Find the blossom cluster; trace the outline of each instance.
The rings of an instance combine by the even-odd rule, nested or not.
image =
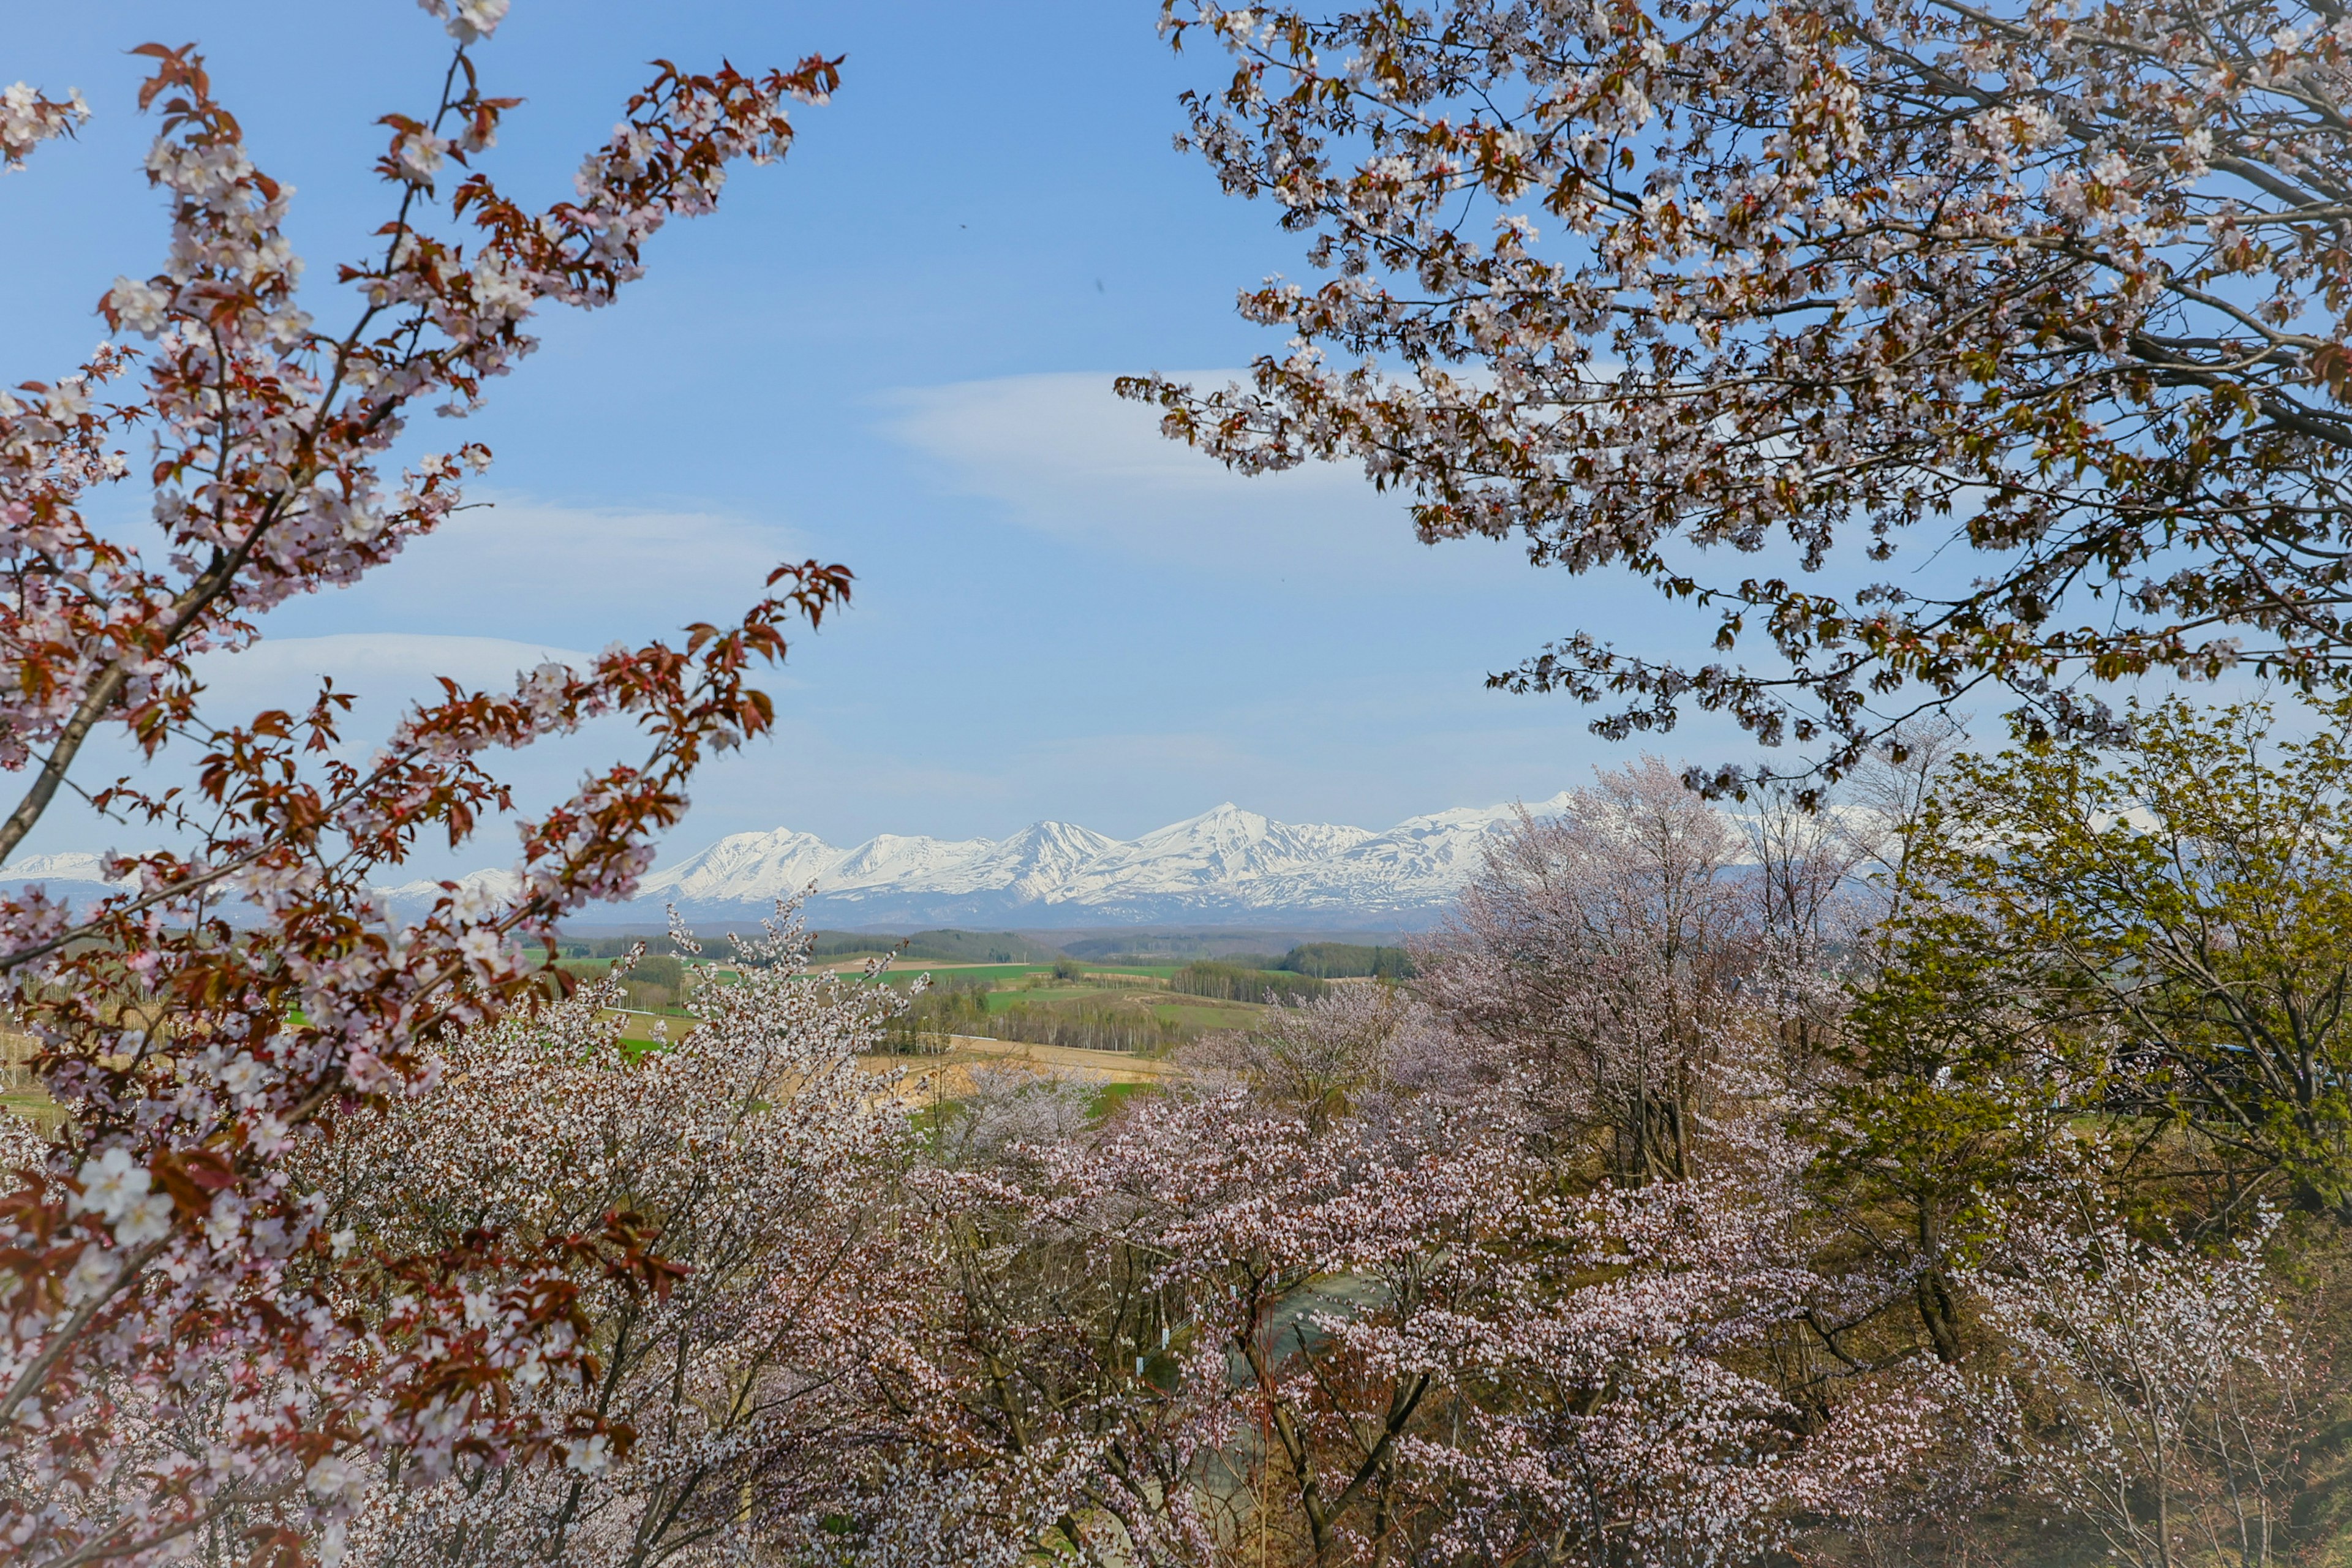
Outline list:
[[[0,90],[0,174],[12,173],[23,167],[27,153],[40,142],[68,133],[89,118],[89,110],[78,91],[69,92],[65,101],[49,100],[21,81]]]
[[[334,1142],[304,1150],[297,1180],[326,1198],[325,1220],[379,1270],[459,1246],[470,1231],[496,1231],[512,1247],[545,1247],[625,1229],[640,1243],[634,1266],[603,1269],[580,1295],[588,1362],[555,1361],[529,1346],[509,1376],[510,1395],[566,1431],[551,1462],[483,1489],[478,1471],[353,1455],[347,1483],[362,1501],[327,1542],[351,1563],[447,1560],[486,1534],[547,1560],[583,1563],[739,1555],[812,1530],[883,1420],[866,1367],[909,1315],[910,1260],[888,1226],[887,1184],[908,1153],[909,1125],[898,1102],[876,1095],[856,1058],[876,1048],[892,993],[803,972],[809,940],[796,926],[781,923],[698,965],[677,1037],[653,1048],[621,1038],[623,964],[572,996],[453,1039],[439,1084],[349,1119]],[[365,1314],[383,1292],[382,1277],[361,1274],[335,1282],[341,1306]],[[478,1279],[465,1306],[470,1319],[490,1312],[494,1280]],[[583,1369],[593,1379],[594,1426],[575,1423]]]
[[[254,639],[256,617],[290,596],[349,583],[436,528],[491,454],[470,441],[383,477],[416,403],[462,414],[537,343],[525,328],[544,304],[600,305],[638,273],[641,243],[671,218],[709,212],[731,161],[772,161],[790,144],[789,101],[821,101],[838,80],[831,60],[760,76],[663,68],[582,173],[578,199],[527,214],[475,171],[444,198],[432,178],[488,151],[512,100],[482,93],[474,56],[507,11],[502,0],[436,5],[456,44],[441,100],[423,120],[388,116],[393,211],[374,256],[339,269],[355,306],[339,331],[317,324],[285,229],[294,192],[261,169],[194,50],[148,45],[141,106],[161,116],[144,172],[165,199],[170,239],[156,271],[116,279],[100,306],[114,336],[75,372],[0,395],[0,647],[13,676],[0,700],[0,763],[23,787],[0,824],[0,858],[13,852],[67,790],[169,847],[110,859],[119,893],[70,908],[37,889],[0,901],[0,965],[14,1021],[41,1042],[44,1085],[67,1113],[61,1139],[17,1154],[0,1200],[0,1552],[20,1562],[148,1559],[236,1526],[252,1552],[292,1552],[353,1516],[374,1468],[392,1463],[418,1479],[532,1459],[588,1466],[623,1441],[589,1399],[594,1292],[646,1266],[650,1242],[618,1211],[552,1239],[465,1228],[388,1261],[328,1221],[325,1197],[292,1173],[341,1121],[444,1082],[446,1042],[488,1026],[540,984],[524,944],[585,903],[629,892],[701,760],[767,730],[774,713],[751,674],[784,653],[787,622],[816,619],[847,597],[849,574],[814,562],[782,568],[740,620],[522,675],[509,692],[445,685],[355,761],[341,745],[352,700],[327,684],[306,709],[228,717],[207,710],[191,660]],[[421,920],[394,923],[368,889],[431,833],[453,845],[506,817],[520,827],[519,891],[492,900],[452,883]],[[520,810],[489,760],[607,714],[636,724],[644,747],[541,812]],[[10,165],[84,111],[16,88],[0,97],[0,153]],[[125,482],[147,486],[158,543],[145,552],[88,520],[91,492]],[[109,727],[129,736],[149,764],[139,777],[89,790],[70,777],[86,745]],[[360,1278],[378,1282],[377,1311],[352,1306]]]
[[[1718,662],[1661,661],[1577,631],[1496,681],[1610,704],[1596,726],[1612,737],[1669,725],[1688,707],[1726,711],[1764,742],[1829,741],[1832,769],[1853,764],[1906,709],[2004,682],[2053,728],[2099,722],[2097,700],[2074,687],[2160,670],[2197,679],[2247,662],[2299,681],[2345,665],[2345,483],[2352,455],[2352,260],[2334,204],[2351,156],[2352,30],[2331,5],[2180,0],[2109,6],[1775,0],[1729,10],[1678,0],[1530,6],[1513,0],[1450,0],[1421,10],[1167,0],[1164,30],[1231,56],[1230,78],[1188,95],[1190,145],[1231,194],[1268,198],[1316,274],[1244,291],[1241,313],[1288,337],[1244,385],[1209,390],[1139,376],[1123,389],[1164,408],[1163,429],[1246,473],[1342,458],[1409,495],[1421,538],[1517,537],[1538,565],[1628,572],[1712,619]],[[1709,561],[1770,552],[1780,564],[1725,571]]]

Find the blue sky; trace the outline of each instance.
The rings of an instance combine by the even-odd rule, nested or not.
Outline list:
[[[552,199],[655,57],[763,67],[818,50],[847,57],[835,103],[800,112],[801,139],[784,166],[737,171],[719,213],[658,236],[647,276],[609,310],[541,316],[544,344],[462,433],[419,421],[424,445],[482,438],[498,453],[475,511],[366,584],[275,613],[266,647],[211,673],[225,706],[288,700],[320,671],[362,692],[380,720],[435,671],[493,679],[541,649],[587,650],[740,607],[774,560],[822,555],[857,571],[857,603],[775,679],[778,737],[707,774],[674,852],[737,830],[791,825],[845,844],[880,831],[998,836],[1048,816],[1128,837],[1229,799],[1282,818],[1382,825],[1423,810],[1549,795],[1629,753],[1591,737],[1575,704],[1486,692],[1481,678],[1580,625],[1651,653],[1695,653],[1704,630],[1622,579],[1534,572],[1510,546],[1415,544],[1401,504],[1339,470],[1244,481],[1154,435],[1150,415],[1110,397],[1116,374],[1234,368],[1280,342],[1233,314],[1234,290],[1297,265],[1297,243],[1171,148],[1182,87],[1214,80],[1215,59],[1170,57],[1150,0],[851,4],[523,0],[480,57],[487,90],[525,96],[486,167],[518,196]],[[306,304],[326,324],[343,310],[331,273],[388,211],[367,166],[383,144],[377,114],[429,109],[446,47],[436,24],[401,0],[92,4],[16,8],[0,48],[0,79],[85,91],[95,122],[0,184],[0,371],[10,383],[65,370],[98,338],[92,304],[117,274],[152,271],[163,226],[137,165],[152,127],[135,112],[136,43],[198,39],[262,166],[296,184],[294,239],[311,265]],[[559,792],[610,734],[514,766],[528,798]],[[1725,726],[1696,722],[1653,745],[1696,761],[1745,754]],[[117,836],[101,824],[58,819],[27,850],[101,848]]]

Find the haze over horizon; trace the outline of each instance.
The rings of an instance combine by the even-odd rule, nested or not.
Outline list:
[[[887,833],[846,846],[786,826],[729,835],[683,856],[668,855],[627,903],[594,906],[569,923],[660,926],[673,911],[691,921],[763,920],[782,900],[796,900],[812,925],[1055,928],[1217,923],[1296,928],[1421,927],[1437,921],[1482,864],[1486,847],[1526,812],[1549,817],[1568,804],[1563,794],[1545,800],[1455,807],[1409,817],[1381,830],[1345,824],[1282,822],[1227,803],[1129,839],[1100,833],[1081,824],[1040,820],[1000,839]],[[96,855],[64,853],[18,858],[0,877],[11,889],[39,881],[55,897],[78,901],[95,896],[102,869]],[[444,882],[422,876],[376,886],[386,910],[400,919],[430,908],[444,893]],[[499,865],[478,865],[463,874],[463,884],[504,898],[515,888],[515,873]]]

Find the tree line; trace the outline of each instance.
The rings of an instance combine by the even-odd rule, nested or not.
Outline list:
[[[1242,953],[1226,954],[1216,962],[1246,969],[1286,972],[1318,979],[1362,978],[1405,979],[1415,973],[1411,952],[1407,947],[1326,942],[1297,944],[1280,956]]]
[[[1161,1019],[1150,1006],[1124,998],[1060,999],[1049,1002],[1014,1001],[1008,1006],[992,1009],[988,998],[993,988],[990,982],[951,982],[929,987],[891,1016],[883,1037],[889,1049],[900,1054],[937,1054],[950,1049],[952,1037],[961,1036],[1145,1055],[1159,1055],[1192,1037],[1198,1032]]]
[[[1262,1003],[1269,998],[1311,1000],[1321,996],[1329,989],[1324,981],[1293,971],[1252,967],[1223,961],[1204,961],[1187,964],[1171,974],[1168,984],[1176,993],[1229,1001]]]

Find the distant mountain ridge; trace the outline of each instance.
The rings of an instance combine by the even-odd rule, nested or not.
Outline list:
[[[803,911],[813,923],[866,926],[999,924],[1049,928],[1219,921],[1255,926],[1311,920],[1407,927],[1433,921],[1479,867],[1486,840],[1516,818],[1517,805],[1459,809],[1409,818],[1381,832],[1342,825],[1288,825],[1229,804],[1127,841],[1065,822],[1038,822],[1003,839],[950,839],[885,834],[846,849],[791,828],[732,835],[646,878],[634,902],[583,912],[584,923],[659,921],[673,903],[688,921],[758,919],[782,899],[809,891]],[[0,868],[0,881],[94,879],[95,857],[57,856]],[[440,891],[436,881],[420,880],[382,889],[396,911],[422,906]],[[500,892],[512,885],[511,872],[483,869],[463,879]],[[1537,816],[1557,814],[1568,803],[1566,794],[1526,805]]]
[[[1012,922],[1040,928],[1225,920],[1262,924],[1309,917],[1420,923],[1444,909],[1479,865],[1486,838],[1515,817],[1517,805],[1459,809],[1411,818],[1381,832],[1343,825],[1286,825],[1228,803],[1128,841],[1068,823],[1042,821],[1001,840],[882,835],[846,850],[793,829],[733,835],[646,879],[637,904],[659,909],[674,902],[688,919],[756,914],[806,889],[808,918],[848,924]],[[1556,813],[1568,803],[1565,795],[1528,806],[1538,816]]]

